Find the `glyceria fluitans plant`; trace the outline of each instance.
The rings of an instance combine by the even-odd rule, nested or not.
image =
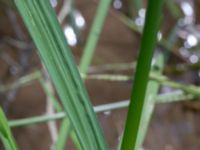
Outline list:
[[[137,147],[137,139],[139,131],[139,128],[141,124],[142,114],[144,108],[145,100],[145,95],[149,78],[149,74],[152,60],[152,58],[156,43],[157,39],[157,35],[159,28],[161,16],[163,1],[165,0],[149,0],[147,10],[144,28],[141,43],[139,54],[134,81],[132,91],[130,106],[129,106],[127,119],[121,147],[121,150],[138,150]]]
[[[2,109],[1,108],[0,106],[0,138],[3,144],[5,149],[8,150],[18,150],[18,149],[13,136],[10,129],[8,122]]]
[[[78,138],[81,146],[83,150],[108,150],[107,145],[104,138],[95,114],[82,81],[81,79],[72,55],[68,46],[65,38],[57,19],[54,11],[50,4],[49,0],[15,0],[16,4],[27,27],[38,49],[39,54],[48,71],[51,78],[55,86],[59,96],[62,102],[64,109],[68,115],[71,122]]]
[[[55,109],[59,112],[50,116],[47,115],[25,119],[7,122],[3,114],[0,126],[0,135],[7,150],[13,150],[17,149],[15,143],[8,126],[13,127],[37,123],[46,122],[52,120],[64,118],[59,134],[59,141],[55,144],[55,149],[59,150],[63,149],[67,137],[73,129],[77,135],[73,134],[75,141],[78,136],[77,146],[80,142],[80,149],[87,150],[108,150],[108,147],[98,122],[84,86],[79,74],[71,53],[57,20],[56,15],[48,0],[15,0],[18,8],[35,43],[38,49],[39,54],[48,71],[60,98],[65,112],[62,111],[56,100],[53,100]],[[189,98],[190,99],[200,95],[200,89],[194,86],[187,86],[171,81],[164,76],[160,75],[163,69],[164,63],[164,53],[156,56],[156,63],[151,67],[151,61],[156,43],[157,32],[159,28],[163,0],[149,0],[145,24],[137,66],[127,120],[121,147],[121,150],[137,150],[141,147],[155,103],[161,103],[165,102],[178,101]],[[102,29],[111,0],[101,0],[93,24],[83,55],[80,66],[80,70],[84,75],[84,79],[88,79],[116,81],[133,81],[133,76],[100,74],[85,76],[89,68],[100,33]],[[28,78],[24,78],[12,86],[4,87],[0,86],[0,91],[5,91],[9,89],[16,88],[23,84],[24,85],[32,79],[39,79],[40,83],[44,85],[40,73],[36,73],[36,76],[31,76]],[[128,107],[129,101],[124,101],[118,103],[108,104],[101,106],[95,108],[96,112]],[[157,95],[158,91],[160,85],[165,85],[183,90],[167,95]],[[137,5],[137,10],[144,6],[142,1],[134,0],[133,2]],[[129,23],[133,23],[132,20],[128,21],[122,18],[122,22],[125,22],[130,27]],[[54,99],[45,87],[43,86],[45,93]],[[134,27],[132,29],[140,31]],[[148,74],[151,69],[151,75]],[[173,9],[170,4],[170,9]],[[136,64],[131,62],[131,65]],[[69,116],[70,122],[67,119]],[[123,63],[122,68],[125,67]],[[156,70],[154,66],[158,67]],[[2,110],[0,114],[2,117]]]

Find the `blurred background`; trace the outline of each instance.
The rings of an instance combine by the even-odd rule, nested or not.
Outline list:
[[[47,94],[39,82],[33,76],[34,72],[38,70],[43,70],[41,62],[37,54],[36,48],[29,35],[12,1],[4,0],[0,0],[0,103],[10,120],[23,118],[53,113],[54,111],[48,100]],[[193,84],[198,86],[200,82],[200,63],[199,59],[200,53],[200,47],[199,43],[200,37],[200,1],[196,0],[166,0],[165,2],[161,28],[158,35],[159,44],[156,53],[162,52],[166,51],[168,44],[172,43],[170,51],[169,60],[164,70],[164,74],[170,77],[170,79],[184,83]],[[133,67],[125,70],[106,70],[105,64],[126,63],[131,64],[136,61],[141,36],[140,32],[144,24],[146,1],[113,0],[108,13],[95,53],[89,73],[95,73],[99,72],[108,73],[118,73],[132,75]],[[200,103],[197,99],[193,101],[161,104],[156,105],[143,148],[145,150],[200,150]],[[99,0],[51,0],[52,7],[54,7],[66,38],[78,65],[96,12]],[[58,132],[56,127],[55,121],[53,125],[43,123],[22,127],[17,127],[12,130],[20,150],[47,150],[55,139],[54,135]],[[131,82],[120,82],[91,80],[87,80],[86,85],[92,102],[95,106],[129,99],[131,90]],[[123,131],[127,109],[118,109],[120,110],[108,111],[97,114],[100,121],[111,150],[116,150],[119,139]],[[74,150],[74,145],[69,138],[66,145],[66,150]],[[160,93],[167,93],[175,90],[164,86],[160,89]],[[56,131],[51,131],[53,126]],[[99,68],[96,66],[104,66]]]

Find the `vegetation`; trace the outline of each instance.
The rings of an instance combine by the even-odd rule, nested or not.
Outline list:
[[[65,37],[54,10],[51,5],[49,0],[15,0],[15,3],[28,30],[37,48],[38,53],[44,66],[48,73],[61,102],[61,105],[55,95],[51,90],[50,86],[45,79],[43,71],[38,70],[17,80],[16,82],[6,85],[0,85],[0,92],[6,92],[6,91],[28,85],[29,83],[38,80],[57,113],[50,115],[45,115],[22,119],[7,121],[3,111],[0,108],[0,137],[6,150],[18,150],[17,146],[10,130],[11,128],[30,125],[62,119],[57,140],[54,145],[53,149],[60,150],[64,149],[68,137],[71,137],[77,149],[84,150],[109,150],[108,145],[96,116],[96,112],[103,112],[109,110],[124,108],[129,106],[128,113],[123,135],[119,144],[119,149],[124,150],[139,150],[142,146],[154,108],[157,103],[165,103],[186,100],[192,100],[200,96],[200,88],[193,85],[186,85],[181,83],[175,82],[171,80],[163,74],[164,68],[169,57],[169,54],[174,45],[176,28],[170,33],[167,40],[163,39],[159,42],[157,37],[163,17],[162,13],[164,0],[149,0],[147,9],[145,22],[143,32],[129,17],[133,17],[134,11],[138,12],[144,4],[138,0],[131,1],[128,16],[119,15],[120,20],[131,30],[138,33],[142,32],[142,36],[139,53],[137,61],[129,64],[109,64],[102,66],[96,66],[100,70],[120,70],[135,69],[133,76],[118,74],[88,74],[89,70],[95,51],[111,2],[111,0],[100,0],[94,20],[83,53],[80,63],[80,68],[78,69],[74,60],[71,50],[66,41]],[[126,101],[102,105],[93,107],[88,95],[84,84],[84,80],[104,80],[116,82],[133,81],[132,91],[130,101]],[[172,10],[172,15],[177,19],[181,14],[178,8],[171,2],[166,2],[168,9]],[[179,90],[168,94],[158,94],[161,85],[168,86]],[[154,51],[158,44],[165,48],[166,52],[160,52],[154,56]]]

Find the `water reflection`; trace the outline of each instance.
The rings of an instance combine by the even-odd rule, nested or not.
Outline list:
[[[138,16],[136,17],[135,22],[137,26],[142,27],[144,26],[145,20],[146,9],[145,8],[141,8],[138,12]]]
[[[57,0],[50,0],[50,2],[53,8],[55,8],[58,4]]]
[[[64,29],[64,33],[67,39],[67,41],[70,46],[75,46],[77,43],[77,37],[75,33],[73,28],[70,26],[65,26]]]
[[[117,9],[121,9],[123,5],[121,0],[114,0],[113,5],[114,8]]]

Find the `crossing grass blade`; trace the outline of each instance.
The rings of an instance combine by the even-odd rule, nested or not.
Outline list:
[[[66,116],[62,121],[59,130],[60,130],[58,136],[57,140],[56,138],[56,143],[53,145],[55,150],[63,150],[69,136],[70,136],[77,149],[78,150],[82,149],[81,148],[78,140],[76,134],[75,134],[71,124],[68,117]],[[45,93],[49,98],[51,101],[56,112],[61,112],[63,111],[62,107],[55,96],[54,95],[49,89],[49,87],[48,85],[43,78],[40,72],[38,72],[38,80],[40,83]]]
[[[69,137],[70,133],[72,130],[69,120],[66,119],[65,118],[62,122],[60,127],[58,136],[57,141],[55,145],[55,150],[64,150],[64,147],[66,143],[66,139]]]
[[[65,118],[62,122],[60,128],[58,139],[55,146],[55,150],[63,150],[66,143],[68,137],[70,136],[73,141],[73,142],[75,145],[77,150],[81,150],[81,147],[73,130],[71,124],[68,119]]]
[[[144,108],[145,100],[145,94],[147,87],[148,80],[151,64],[153,54],[155,46],[157,39],[157,34],[159,27],[161,15],[163,0],[149,0],[148,5],[145,23],[142,39],[141,44],[139,56],[137,63],[136,72],[135,76],[132,90],[131,101],[129,107],[127,119],[123,138],[121,148],[121,150],[138,150],[136,146],[137,146],[137,140],[139,129],[141,123],[142,113]]]
[[[175,1],[166,1],[166,5],[169,10],[169,11],[172,15],[173,17],[177,19],[181,17],[182,15],[182,14],[181,10],[177,4],[177,2]]]
[[[97,43],[100,36],[101,30],[102,32],[103,25],[105,21],[107,14],[111,1],[112,0],[100,0],[100,3],[97,9],[97,12],[94,18],[93,24],[90,32],[87,41],[86,45],[83,51],[83,55],[81,59],[80,66],[80,72],[84,74],[86,74],[87,73],[92,60],[93,54],[94,54]]]
[[[9,126],[6,118],[4,113],[2,109],[0,107],[0,139],[1,139],[5,149],[8,150],[15,150],[19,149],[17,147],[14,139]]]
[[[66,40],[59,24],[57,20],[56,15],[53,9],[50,4],[49,0],[15,0],[17,7],[20,12],[23,19],[38,49],[39,54],[48,71],[63,105],[64,109],[68,115],[70,120],[79,140],[81,146],[83,150],[106,150],[108,149],[100,127],[93,109],[88,97],[86,90],[81,79],[72,55],[68,46]]]

